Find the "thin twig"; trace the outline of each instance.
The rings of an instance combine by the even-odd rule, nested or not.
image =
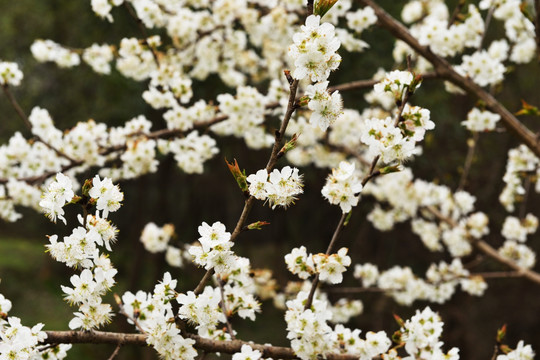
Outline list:
[[[15,110],[18,115],[23,121],[28,130],[32,131],[32,125],[28,118],[11,92],[7,84],[3,84],[2,87],[5,94]],[[37,141],[41,142],[48,148],[55,152],[59,156],[73,162],[75,160],[63,152],[53,146],[39,136],[38,135],[34,135]]]
[[[32,125],[29,120],[28,118],[20,106],[11,92],[8,85],[3,83],[2,88],[3,90],[8,99],[14,108],[19,117],[22,119],[26,127],[31,131],[32,129]]]
[[[527,269],[523,268],[517,264],[513,261],[502,256],[492,247],[486,242],[482,240],[469,237],[466,239],[474,246],[482,252],[493,259],[500,263],[505,265],[514,270],[522,276],[535,283],[540,285],[540,274],[532,270]],[[442,221],[453,227],[457,227],[458,225],[455,221],[441,214],[435,207],[431,206],[424,207],[441,221]]]
[[[459,0],[458,4],[455,7],[447,26],[449,28],[455,23],[461,11],[465,5],[467,1],[468,0]]]
[[[345,221],[349,213],[343,213],[336,227],[331,240],[328,246],[326,251],[326,255],[330,255],[334,248],[337,240],[342,231],[345,226]],[[312,304],[315,292],[319,282],[319,274],[317,273],[312,281],[311,288],[307,299],[305,305],[304,309],[306,310],[310,308]]]
[[[108,359],[109,360],[113,360],[115,358],[119,351],[122,346],[122,344],[123,343],[119,342],[114,351]]]
[[[492,18],[495,8],[495,6],[491,6],[489,9],[484,22],[484,31],[482,35],[481,40],[478,47],[479,51],[482,48],[485,37],[488,29],[491,22]]]
[[[467,180],[473,161],[479,137],[479,133],[476,131],[473,132],[473,137],[468,140],[468,149],[464,166],[463,172],[458,186],[457,191],[463,190],[467,182]]]
[[[143,37],[142,42],[148,47],[151,52],[155,62],[158,68],[159,68],[160,64],[158,56],[155,50],[148,42],[148,35],[145,27],[142,21],[137,15],[135,11],[131,5],[126,1],[124,4],[132,18],[134,18],[141,33]]]
[[[217,282],[217,283],[219,287],[221,296],[221,300],[220,302],[221,308],[226,320],[226,323],[227,329],[232,340],[235,340],[236,338],[234,334],[234,331],[230,322],[229,318],[229,314],[226,303],[226,299],[224,291],[224,284],[222,279],[218,277]]]

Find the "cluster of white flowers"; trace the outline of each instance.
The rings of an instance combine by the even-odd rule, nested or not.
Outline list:
[[[473,213],[475,197],[464,191],[452,193],[448,187],[431,183],[417,179],[413,181],[413,176],[409,169],[380,177],[369,183],[362,191],[366,194],[372,195],[380,202],[387,202],[391,207],[384,211],[378,204],[368,216],[368,218],[376,228],[383,231],[392,229],[395,223],[403,222],[413,218],[412,230],[420,236],[426,247],[433,251],[439,251],[443,250],[441,240],[453,257],[461,257],[469,254],[472,250],[470,239],[478,239],[489,233],[488,218],[484,213],[479,212]],[[445,221],[437,220],[427,208],[432,208],[457,226],[451,226]]]
[[[216,116],[216,112],[214,106],[209,105],[203,100],[199,100],[190,107],[187,108],[177,105],[164,113],[163,117],[167,123],[167,129],[177,129],[183,131],[189,130],[193,127],[195,123],[199,123],[211,120]]]
[[[465,20],[460,23],[448,24],[448,10],[443,2],[438,1],[425,5],[427,12],[423,13],[424,2],[419,1],[411,1],[404,8],[402,14],[404,21],[410,23],[422,18],[422,20],[411,27],[411,32],[419,41],[423,45],[429,46],[433,52],[443,57],[454,56],[462,52],[467,48],[476,48],[480,45],[484,28],[484,22],[481,15],[475,5],[469,5]]]
[[[51,40],[36,40],[31,46],[31,51],[34,57],[37,60],[41,62],[55,62],[58,66],[63,67],[72,67],[76,66],[80,64],[80,56],[75,52],[67,49],[63,47],[59,44]]]
[[[297,356],[304,360],[311,359],[316,356],[334,352],[335,353],[348,354],[357,356],[362,360],[368,360],[389,350],[391,343],[385,332],[381,331],[377,333],[367,332],[365,340],[360,338],[360,329],[352,330],[340,324],[333,329],[326,323],[332,320],[332,313],[326,300],[322,299],[314,299],[309,309],[304,309],[308,295],[307,291],[300,291],[294,299],[286,302],[287,309],[285,319],[287,323],[288,337],[291,341],[291,346]]]
[[[340,46],[340,41],[335,35],[335,29],[333,25],[329,23],[320,24],[320,16],[316,15],[310,15],[306,20],[305,25],[301,25],[301,31],[294,34],[293,38],[294,44],[289,47],[289,55],[294,59],[295,69],[292,75],[296,79],[300,80],[308,77],[314,82],[325,81],[329,76],[331,71],[337,69],[341,61],[341,56],[336,52]]]
[[[0,85],[19,86],[23,78],[23,73],[19,68],[17,63],[0,61]]]
[[[535,354],[531,346],[532,345],[525,345],[521,339],[517,345],[516,349],[514,349],[505,354],[501,354],[497,356],[496,360],[527,360],[534,359]]]
[[[351,211],[352,207],[357,205],[359,200],[359,194],[362,190],[363,187],[360,179],[355,171],[355,164],[343,161],[341,161],[338,169],[332,169],[332,174],[327,177],[326,183],[322,189],[321,194],[332,204],[339,205],[344,214]]]
[[[50,183],[43,194],[43,198],[39,204],[51,221],[56,222],[57,217],[61,219],[66,224],[66,220],[63,215],[65,213],[63,209],[64,205],[70,202],[74,196],[73,184],[70,178],[59,172],[56,176],[56,180]]]
[[[118,52],[119,56],[116,61],[116,69],[126,77],[139,81],[147,79],[151,76],[152,72],[157,70],[157,66],[153,57],[151,50],[141,44],[137,38],[123,38],[120,43],[120,46]],[[160,42],[158,38],[154,38],[150,39],[147,39],[147,42],[152,43]]]
[[[347,24],[348,27],[353,30],[357,33],[361,33],[368,28],[376,23],[377,18],[373,9],[369,6],[362,9],[359,9],[354,12],[349,12],[346,14]]]
[[[226,318],[220,305],[221,297],[220,289],[206,286],[202,293],[197,295],[192,291],[190,291],[185,294],[179,294],[177,300],[181,307],[178,311],[178,316],[195,324],[199,333],[204,334],[208,333],[210,329],[216,329],[219,323],[226,323]]]
[[[368,263],[355,265],[354,273],[354,277],[362,281],[364,287],[376,286],[385,291],[385,293],[401,304],[410,305],[417,300],[427,300],[431,302],[442,304],[450,299],[456,291],[456,287],[460,285],[461,289],[471,295],[476,296],[481,296],[487,288],[487,284],[482,277],[470,274],[463,266],[459,259],[454,259],[450,264],[443,262],[436,264],[431,264],[427,271],[424,279],[415,276],[410,267],[404,267],[396,266],[384,271],[380,271],[375,265]]]
[[[503,257],[512,261],[522,268],[526,269],[530,269],[535,265],[536,261],[536,256],[535,252],[525,245],[519,243],[514,240],[506,240],[502,246],[498,250],[499,254]]]
[[[312,85],[308,86],[305,92],[305,96],[309,98],[308,108],[313,111],[308,122],[314,126],[318,126],[322,131],[326,131],[331,124],[342,114],[342,98],[338,91],[334,91],[331,95],[327,89],[328,85],[328,81],[323,81]]]
[[[146,225],[143,230],[141,234],[140,240],[143,244],[146,250],[152,253],[164,252],[167,248],[170,240],[173,235],[175,230],[174,225],[170,224],[166,224],[162,227],[158,227],[155,223],[151,222]]]
[[[207,135],[199,135],[198,131],[191,131],[186,137],[168,140],[159,139],[157,145],[161,153],[166,154],[171,153],[173,154],[178,166],[187,173],[203,173],[205,162],[210,159],[219,152],[214,139]]]
[[[119,6],[125,1],[123,0],[91,0],[91,6],[93,11],[99,16],[106,19],[110,22],[114,21],[110,12],[111,11],[113,6]]]
[[[253,350],[249,345],[242,345],[241,350],[241,352],[233,354],[232,360],[259,360],[262,356],[261,352],[257,350]]]
[[[525,242],[528,235],[535,233],[538,227],[538,218],[532,214],[527,214],[525,218],[521,220],[516,217],[512,216],[508,216],[505,220],[502,228],[501,233],[505,239],[517,241],[521,242]]]
[[[102,217],[106,219],[108,216],[109,212],[116,212],[121,206],[121,201],[123,201],[124,197],[118,186],[113,184],[111,179],[107,178],[101,179],[97,174],[92,181],[92,187],[89,191],[89,196],[96,201],[96,216],[99,216],[99,211],[102,211]]]
[[[340,248],[336,254],[327,255],[320,253],[312,256],[316,271],[319,275],[319,279],[324,282],[335,284],[341,283],[343,280],[343,274],[351,263],[351,258],[347,256],[348,248]]]
[[[399,117],[398,121],[383,113],[381,117],[366,118],[362,124],[360,140],[368,146],[368,158],[379,156],[384,163],[401,162],[417,153],[416,142],[423,140],[426,130],[432,130],[435,126],[434,122],[430,120],[430,114],[429,110],[416,106],[410,106],[406,103],[401,114],[395,114]],[[387,94],[393,99],[391,103],[400,104],[405,98],[407,93],[412,94],[420,84],[409,71],[395,71],[390,72],[379,82],[374,85],[374,93],[382,95]]]
[[[464,55],[462,64],[456,67],[456,71],[470,77],[474,81],[481,86],[494,85],[501,82],[504,78],[504,74],[506,69],[499,59],[494,58],[485,50],[481,50],[469,55]]]
[[[304,360],[311,359],[318,354],[324,354],[331,349],[331,338],[332,328],[326,323],[331,319],[332,313],[328,310],[326,301],[314,299],[309,309],[304,309],[306,301],[308,297],[308,292],[300,291],[294,300],[291,300],[286,303],[287,309],[285,316],[285,320],[287,323],[287,337],[291,342],[291,346],[297,356]]]
[[[415,141],[410,137],[404,136],[400,128],[396,127],[394,119],[390,117],[382,119],[376,118],[366,119],[363,124],[364,128],[361,134],[361,141],[368,146],[368,158],[374,158],[379,155],[382,162],[389,164],[396,161],[401,162],[411,157],[415,152]]]
[[[438,314],[434,312],[427,306],[422,312],[417,310],[416,314],[410,319],[406,321],[400,330],[401,334],[401,340],[404,344],[405,350],[412,358],[435,359],[444,359],[455,360],[459,359],[459,348],[452,348],[447,354],[443,353],[442,348],[443,342],[440,341],[444,324]]]
[[[536,47],[534,25],[530,19],[525,15],[521,8],[522,4],[519,0],[482,0],[479,4],[479,9],[485,9],[494,8],[493,17],[504,22],[505,32],[507,38],[512,44],[512,52],[510,55],[510,60],[516,63],[527,63],[533,60],[536,51]]]
[[[196,341],[182,337],[174,321],[169,321],[169,319],[174,318],[172,302],[178,295],[175,290],[177,284],[177,280],[173,280],[170,273],[165,273],[162,282],[156,285],[152,294],[139,291],[135,294],[127,291],[122,297],[123,309],[128,318],[128,322],[133,323],[136,321],[138,329],[144,331],[147,335],[146,342],[154,348],[163,359],[174,359],[191,360],[195,358],[197,353],[193,346]]]
[[[335,254],[326,255],[321,253],[317,254],[308,254],[305,247],[301,246],[300,248],[294,248],[289,254],[285,255],[285,261],[289,270],[302,279],[306,279],[311,275],[315,273],[319,274],[319,280],[333,284],[341,283],[343,279],[343,274],[351,263],[351,258],[347,256],[348,248],[342,248]]]
[[[526,178],[531,175],[540,174],[540,161],[530,149],[524,145],[520,145],[519,147],[509,150],[505,173],[503,179],[505,186],[500,195],[499,200],[506,210],[510,212],[514,211],[516,203],[520,201],[521,197],[526,192],[524,183]],[[536,185],[535,188],[536,192],[540,192],[540,181],[536,181]]]
[[[166,224],[160,228],[156,224],[151,222],[146,225],[142,231],[140,239],[147,251],[154,253],[165,252],[165,259],[170,266],[177,267],[182,267],[184,262],[184,258],[189,256],[187,252],[180,248],[170,245],[169,243],[174,234],[174,225],[170,224]]]
[[[70,280],[73,288],[62,286],[62,290],[66,294],[65,298],[68,302],[79,306],[79,311],[74,313],[75,317],[68,323],[71,329],[81,328],[87,330],[96,328],[110,320],[112,310],[110,305],[102,303],[101,297],[115,284],[114,276],[117,272],[106,255],[100,253],[100,246],[111,252],[111,245],[116,239],[116,229],[105,217],[109,211],[115,211],[120,207],[123,196],[118,187],[112,184],[109,178],[101,180],[97,175],[90,183],[92,187],[88,190],[89,201],[96,206],[96,215],[87,215],[85,219],[79,215],[79,221],[82,226],[75,228],[69,236],[64,237],[62,241],[58,241],[58,235],[49,236],[48,250],[54,259],[73,268],[82,268],[80,275],[73,275]],[[62,208],[66,201],[74,197],[71,180],[66,176],[59,173],[56,181],[50,184],[44,195],[44,199],[41,203],[53,221],[57,215],[65,222]],[[99,210],[103,211],[104,218],[99,216]]]
[[[486,110],[483,111],[477,108],[473,108],[467,115],[467,120],[461,123],[470,131],[476,132],[489,131],[493,131],[495,128],[497,123],[500,119],[500,115],[491,112]]]
[[[297,200],[297,196],[303,193],[302,175],[298,174],[298,169],[285,166],[282,170],[274,169],[269,175],[266,169],[259,170],[254,174],[249,175],[246,179],[249,184],[248,192],[257,199],[268,201],[273,210],[277,206],[282,206],[286,208]]]
[[[90,47],[85,49],[82,56],[84,62],[86,62],[96,73],[105,74],[110,74],[111,70],[110,62],[114,59],[113,51],[110,45],[105,44],[103,45],[94,44]]]
[[[20,318],[13,316],[7,316],[12,307],[12,302],[0,294],[0,354],[0,359],[38,359],[50,357],[56,351],[56,357],[52,359],[62,359],[66,356],[66,352],[72,346],[63,344],[52,348],[39,346],[39,343],[44,341],[47,337],[46,333],[41,330],[45,324],[40,323],[30,328],[22,325]]]
[[[216,222],[211,226],[204,222],[197,228],[200,235],[198,240],[200,244],[191,246],[188,251],[193,257],[196,264],[203,267],[208,270],[213,269],[217,274],[228,273],[235,261],[236,257],[234,253],[230,250],[233,244],[230,240],[231,234],[226,231],[225,225],[220,222]]]
[[[234,314],[238,314],[243,319],[248,318],[253,321],[255,320],[255,313],[260,311],[260,305],[255,298],[254,295],[257,291],[250,267],[250,263],[247,258],[237,257],[231,263],[227,273],[221,273],[219,281],[223,281],[222,285],[222,289],[206,286],[202,293],[197,295],[192,291],[178,295],[177,300],[181,306],[179,310],[179,317],[196,325],[199,334],[206,337],[217,338],[224,337],[229,340],[231,334],[224,333],[218,329],[218,323],[226,323],[226,317],[230,317]],[[227,309],[227,314],[224,313],[224,309]]]
[[[392,95],[395,101],[401,101],[406,93],[407,92],[414,92],[415,88],[413,88],[414,76],[410,71],[404,71],[395,70],[386,74],[382,81],[381,81],[374,85],[374,91],[377,93],[388,93]]]
[[[171,65],[161,65],[157,71],[153,71],[150,75],[151,80],[149,84],[149,89],[141,94],[144,100],[155,109],[168,108],[174,108],[179,103],[188,103],[193,95],[192,88],[192,83],[191,79],[185,76],[180,69]]]
[[[244,139],[249,147],[257,149],[270,146],[273,142],[273,138],[264,132],[262,125],[264,121],[265,112],[267,101],[266,97],[259,93],[256,88],[244,86],[237,88],[237,93],[235,97],[230,94],[220,94],[217,98],[221,115],[226,115],[228,119],[211,127],[212,131],[221,135],[233,135]]]

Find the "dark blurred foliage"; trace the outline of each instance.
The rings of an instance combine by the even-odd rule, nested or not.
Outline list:
[[[146,85],[122,77],[115,71],[109,76],[97,75],[84,65],[71,69],[60,69],[52,64],[39,64],[31,56],[29,48],[34,39],[49,39],[74,48],[88,47],[95,42],[117,44],[122,37],[139,36],[135,22],[122,7],[113,11],[115,22],[111,24],[96,17],[91,11],[89,1],[42,0],[0,1],[0,55],[2,60],[18,62],[24,72],[25,80],[14,92],[27,114],[33,106],[47,107],[59,128],[68,128],[89,118],[112,125],[119,125],[138,114],[145,114],[158,128],[164,126],[160,114],[145,104],[140,96]],[[147,222],[172,223],[176,226],[177,244],[196,240],[199,223],[221,221],[232,231],[243,206],[243,198],[225,165],[224,158],[236,160],[250,174],[265,165],[269,151],[249,151],[239,140],[218,138],[221,153],[207,163],[205,175],[187,175],[177,169],[172,159],[162,159],[158,173],[120,183],[125,195],[124,207],[110,217],[120,230],[119,239],[110,258],[119,270],[115,292],[149,290],[166,270],[178,278],[180,290],[193,289],[204,273],[191,266],[181,270],[168,268],[161,255],[147,254],[139,241],[140,232]],[[24,324],[45,323],[48,330],[66,329],[72,310],[61,298],[60,284],[68,284],[71,271],[44,254],[45,234],[66,235],[70,228],[52,224],[35,212],[23,210],[24,218],[15,224],[1,224],[0,255],[1,292],[14,302],[12,315],[22,317]],[[511,347],[521,338],[540,352],[540,289],[525,279],[490,280],[486,295],[479,299],[459,292],[445,305],[430,304],[445,320],[444,347],[458,346],[464,359],[487,359],[491,357],[497,328],[508,323],[508,342]],[[329,205],[319,194],[328,171],[307,167],[301,170],[305,175],[305,193],[296,204],[287,210],[274,210],[257,203],[248,221],[266,220],[272,224],[261,230],[243,234],[235,246],[237,254],[251,258],[254,268],[270,267],[281,285],[293,278],[286,270],[282,256],[303,243],[312,253],[324,251],[341,214],[337,207]],[[467,149],[466,140],[470,135],[460,124],[476,100],[466,96],[451,96],[444,92],[442,81],[428,80],[413,97],[413,103],[430,109],[437,128],[425,139],[424,154],[409,164],[417,177],[457,188]],[[449,260],[448,254],[432,254],[424,248],[406,223],[387,233],[376,232],[365,218],[375,202],[364,197],[355,212],[338,245],[349,247],[353,263],[373,262],[385,269],[395,265],[410,266],[422,277],[430,262]],[[502,243],[500,228],[506,214],[498,202],[508,149],[518,144],[514,135],[503,132],[482,135],[466,189],[477,197],[477,210],[487,212],[491,220],[489,242],[496,247]],[[389,70],[393,63],[390,56],[393,40],[383,29],[373,29],[362,35],[372,47],[363,54],[345,55],[342,66],[331,78],[331,84],[369,78],[379,66]],[[379,294],[361,294],[366,310],[349,324],[364,330],[385,330],[390,334],[397,329],[392,312],[406,318],[427,304],[420,302],[409,308],[397,305],[393,300]],[[511,111],[518,111],[521,97],[534,106],[540,104],[540,92],[536,91],[539,75],[536,63],[511,71],[503,89],[494,89],[502,103]],[[287,345],[282,314],[266,301],[257,322],[234,320],[233,325],[241,338]],[[5,140],[16,131],[29,134],[5,97],[0,95],[0,139]],[[106,359],[115,348],[111,346],[76,345],[71,352],[71,358]],[[216,77],[194,85],[195,98],[213,99],[224,87]],[[120,351],[118,359],[157,357],[152,350],[126,347]],[[346,106],[361,109],[365,104],[362,90],[343,94]],[[108,329],[122,331],[134,330],[118,315]],[[387,0],[379,3],[396,15],[404,2]],[[528,211],[538,214],[538,196],[533,193],[528,202]],[[477,271],[500,269],[494,262],[487,260]],[[74,225],[76,209],[69,209],[68,223]],[[537,130],[537,120],[525,118],[525,123]],[[349,276],[344,285],[359,285]],[[539,252],[539,243],[533,239],[529,243]]]

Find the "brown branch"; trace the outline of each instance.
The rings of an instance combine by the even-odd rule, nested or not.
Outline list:
[[[474,130],[473,136],[468,142],[468,151],[467,153],[463,171],[459,184],[457,191],[463,190],[467,182],[467,180],[474,157],[479,137],[479,133]]]
[[[455,23],[461,11],[465,5],[467,1],[468,0],[459,0],[458,4],[455,7],[447,26],[449,28]]]
[[[32,129],[32,125],[29,120],[28,118],[20,106],[11,92],[8,85],[3,83],[2,88],[6,96],[14,108],[19,117],[22,119],[26,127],[30,130]]]
[[[446,60],[433,53],[428,47],[420,45],[418,41],[413,37],[405,26],[391,16],[372,0],[358,0],[361,4],[372,7],[378,18],[378,24],[386,29],[395,37],[405,42],[419,54],[431,62],[437,74],[472,95],[482,100],[490,110],[500,115],[503,122],[507,128],[520,138],[523,143],[530,148],[533,153],[540,157],[540,144],[537,144],[535,135],[525,126],[497,100],[490,94],[470,79],[458,74]]]
[[[523,268],[518,265],[513,261],[502,256],[490,245],[486,241],[478,239],[468,238],[466,239],[479,250],[496,261],[500,263],[505,265],[514,270],[522,276],[535,283],[540,285],[540,274],[532,270],[527,269]],[[440,220],[444,222],[453,227],[457,227],[458,225],[455,221],[445,216],[438,211],[435,207],[431,206],[424,207],[434,215]]]
[[[7,84],[3,84],[2,87],[5,94],[15,110],[18,115],[23,121],[26,127],[32,132],[32,125],[28,118],[24,112],[11,92]],[[59,156],[64,158],[70,161],[74,161],[74,159],[69,156],[53,146],[47,142],[37,135],[34,135],[37,141],[41,142],[48,148],[55,152]]]
[[[350,212],[348,213],[343,213],[336,227],[331,240],[328,246],[326,251],[326,255],[330,255],[335,247],[336,242],[338,238],[345,226],[345,221]],[[311,288],[305,303],[304,309],[306,310],[310,308],[312,304],[315,292],[319,282],[319,275],[317,273],[312,281]]]
[[[44,341],[45,344],[71,343],[114,344],[120,344],[146,346],[146,335],[140,334],[104,332],[102,331],[46,331],[47,337]],[[291,348],[267,345],[256,344],[249,342],[238,340],[227,341],[213,340],[190,334],[183,335],[196,341],[194,347],[200,350],[213,353],[218,352],[222,353],[233,354],[241,351],[241,347],[247,344],[255,350],[260,350],[264,358],[269,357],[283,359],[298,359]],[[331,360],[356,360],[359,356],[343,354],[325,354],[325,358]]]

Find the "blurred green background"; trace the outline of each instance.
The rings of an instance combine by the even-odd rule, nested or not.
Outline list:
[[[89,47],[93,42],[117,44],[122,37],[139,36],[136,25],[123,8],[113,10],[114,24],[103,21],[93,14],[88,1],[18,1],[0,1],[0,60],[17,62],[25,74],[24,83],[13,92],[28,114],[33,106],[47,107],[59,128],[64,129],[90,118],[114,126],[143,113],[159,128],[165,126],[159,112],[149,109],[140,96],[146,85],[123,78],[115,71],[109,76],[97,75],[84,65],[73,69],[60,69],[52,64],[40,64],[32,58],[29,49],[34,39],[49,39],[74,48]],[[236,158],[249,174],[265,165],[269,150],[249,152],[239,140],[219,138],[221,153],[207,163],[205,176],[187,175],[178,170],[172,158],[162,159],[158,173],[120,183],[125,195],[124,207],[110,217],[120,230],[119,239],[110,258],[119,270],[114,292],[120,294],[127,290],[150,290],[166,270],[178,278],[180,290],[192,289],[204,272],[191,266],[181,270],[169,268],[161,256],[146,253],[138,239],[145,223],[152,221],[160,225],[169,222],[175,224],[178,244],[197,240],[197,226],[203,221],[210,223],[221,220],[230,230],[235,226],[244,201],[222,159]],[[13,301],[11,315],[21,317],[26,325],[44,321],[46,330],[66,330],[73,311],[62,299],[60,284],[68,285],[72,272],[45,254],[46,235],[66,235],[67,227],[50,223],[42,215],[22,209],[25,218],[14,224],[0,223],[0,292]],[[492,355],[496,331],[503,324],[508,324],[508,345],[513,346],[522,338],[540,352],[540,289],[525,279],[490,281],[485,297],[475,298],[459,292],[445,305],[430,304],[445,320],[445,349],[458,345],[463,359],[489,359]],[[340,216],[339,209],[328,204],[319,194],[328,171],[314,168],[301,169],[305,176],[305,195],[289,210],[271,210],[257,203],[249,221],[265,220],[272,224],[261,231],[243,234],[235,247],[237,254],[250,257],[254,268],[270,267],[281,285],[292,278],[286,271],[282,256],[295,246],[305,244],[311,252],[324,251]],[[425,140],[424,155],[409,163],[417,177],[456,188],[467,150],[466,140],[469,135],[460,124],[476,100],[463,96],[448,96],[439,81],[426,81],[412,100],[414,104],[429,108],[437,127]],[[448,254],[432,254],[425,249],[406,223],[387,233],[376,232],[365,218],[375,202],[366,197],[361,202],[339,243],[349,248],[353,263],[373,262],[385,269],[395,265],[410,265],[421,277],[431,261],[449,260]],[[506,214],[498,202],[508,149],[517,145],[516,138],[505,132],[482,135],[466,189],[477,197],[477,209],[491,216],[489,240],[494,247],[502,244],[500,228]],[[372,29],[363,37],[373,47],[362,54],[344,54],[342,66],[331,78],[331,84],[369,78],[378,67],[390,69],[393,63],[389,55],[393,40],[383,29]],[[348,324],[364,330],[385,330],[390,334],[397,329],[391,313],[406,317],[427,304],[418,302],[411,308],[399,306],[391,299],[379,294],[362,294],[366,312]],[[511,111],[518,111],[521,98],[534,105],[540,105],[538,65],[534,63],[513,70],[497,96]],[[232,324],[239,333],[239,338],[282,345],[287,345],[282,314],[269,303],[265,303],[256,323],[235,319]],[[29,135],[5,96],[0,96],[0,137],[4,142],[16,131]],[[68,356],[72,359],[105,359],[113,352],[114,346],[75,345]],[[215,77],[194,86],[195,98],[213,99],[223,87]],[[157,359],[152,349],[124,347],[117,359]],[[362,90],[343,94],[346,107],[361,108],[365,105]],[[134,331],[120,316],[116,316],[108,330]],[[404,2],[387,0],[378,2],[397,15]],[[528,211],[538,215],[538,195],[533,193],[528,203]],[[528,243],[538,252],[540,248],[537,234]],[[533,129],[538,129],[537,119],[523,119]],[[481,270],[498,269],[489,260]],[[74,224],[76,214],[68,213],[68,222]],[[357,285],[349,276],[344,285]],[[494,22],[493,27],[500,35],[500,26]]]

